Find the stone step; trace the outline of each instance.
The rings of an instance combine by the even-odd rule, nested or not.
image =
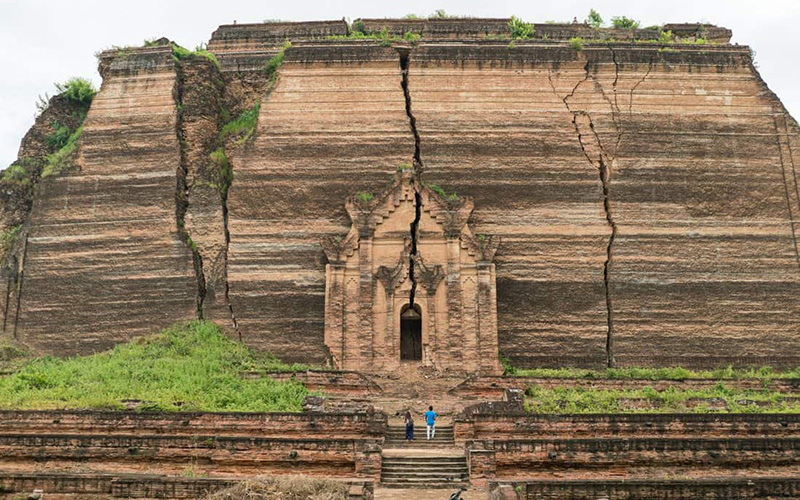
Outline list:
[[[407,488],[430,489],[436,489],[468,487],[470,482],[466,481],[431,481],[427,480],[411,481],[400,481],[390,480],[392,481],[381,482],[381,486],[387,488]]]
[[[382,467],[382,474],[416,474],[424,472],[425,473],[434,473],[446,475],[453,475],[457,474],[468,473],[468,468],[464,466],[438,467],[434,468],[433,468],[408,465],[400,467],[393,466],[389,467]]]
[[[382,462],[382,466],[401,465],[428,466],[461,465],[465,466],[467,465],[465,457],[383,457]]]
[[[452,472],[440,471],[398,472],[396,471],[384,471],[381,475],[382,480],[419,479],[426,479],[435,481],[454,480],[465,480],[469,479],[469,473],[465,470]]]

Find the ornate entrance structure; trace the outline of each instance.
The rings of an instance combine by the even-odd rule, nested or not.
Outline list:
[[[495,270],[492,260],[499,242],[497,238],[474,234],[467,223],[474,207],[472,199],[441,195],[420,183],[411,169],[401,169],[390,186],[377,196],[363,193],[349,198],[345,206],[353,226],[344,238],[325,238],[321,243],[327,256],[325,308],[325,344],[329,349],[333,364],[339,368],[369,371],[385,371],[397,368],[402,361],[417,361],[437,369],[464,372],[499,373]]]

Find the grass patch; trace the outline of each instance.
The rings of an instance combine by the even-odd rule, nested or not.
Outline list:
[[[291,42],[286,41],[276,55],[269,59],[265,66],[264,70],[268,78],[271,85],[272,85],[276,82],[278,74],[278,70],[284,62],[285,56],[285,51],[291,47]]]
[[[365,192],[359,192],[356,194],[356,198],[360,201],[366,203],[370,202],[374,199],[374,195],[373,193]]]
[[[28,172],[21,164],[13,164],[2,171],[2,180],[5,184],[16,187],[25,187],[30,185],[32,181]]]
[[[583,49],[584,39],[580,37],[574,37],[569,39],[569,46],[574,50],[578,51],[582,51]]]
[[[59,408],[98,408],[123,409],[122,399],[144,400],[142,409],[170,411],[279,411],[294,412],[301,411],[302,401],[307,394],[306,388],[298,382],[278,382],[269,378],[243,379],[242,372],[274,370],[289,371],[304,368],[299,365],[286,365],[269,356],[259,356],[243,345],[227,338],[213,322],[194,321],[175,325],[154,336],[119,345],[107,352],[64,359],[48,357],[36,358],[11,375],[0,378],[0,408],[54,409]]]
[[[347,500],[349,487],[345,482],[322,479],[317,479],[304,476],[290,476],[286,477],[257,479],[245,481],[231,487],[206,496],[203,500]]]
[[[503,359],[506,376],[545,378],[591,379],[637,380],[670,380],[677,381],[689,379],[726,380],[755,379],[765,381],[775,379],[800,378],[800,367],[790,371],[776,371],[770,367],[750,368],[737,368],[729,367],[712,370],[690,370],[680,367],[650,368],[633,367],[629,368],[610,368],[603,370],[596,370],[569,368],[550,369],[546,368],[532,369],[521,369],[512,366],[507,359]]]
[[[260,108],[260,103],[252,108],[244,111],[236,118],[223,126],[219,134],[220,141],[224,141],[230,137],[239,137],[236,142],[244,142],[249,139],[255,129],[258,119]]]
[[[189,58],[198,57],[204,58],[210,61],[218,68],[220,67],[218,60],[214,54],[202,48],[198,48],[196,51],[191,51],[172,42],[172,52],[173,60],[179,63]]]
[[[47,156],[46,163],[40,177],[44,178],[60,174],[70,168],[73,164],[73,157],[77,150],[77,144],[83,130],[83,124],[77,130],[68,137],[66,144],[53,154]]]
[[[800,413],[800,403],[789,395],[763,390],[740,390],[728,387],[721,382],[709,389],[697,390],[683,390],[672,387],[661,392],[651,388],[624,390],[604,390],[580,387],[570,388],[553,388],[531,387],[526,390],[526,411],[533,413],[709,413],[715,412],[728,413]]]
[[[385,26],[381,31],[375,32],[367,32],[363,30],[363,23],[360,30],[354,30],[348,35],[330,35],[325,38],[332,40],[341,40],[362,39],[378,41],[381,46],[387,47],[391,46],[395,43],[407,42],[413,45],[417,44],[421,38],[421,34],[410,31],[405,32],[402,36],[395,35],[391,35]]]

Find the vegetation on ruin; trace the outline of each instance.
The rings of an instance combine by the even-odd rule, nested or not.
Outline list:
[[[26,187],[31,185],[32,181],[30,172],[18,161],[18,162],[6,168],[2,173],[2,182],[6,185],[16,187]]]
[[[433,183],[426,183],[425,186],[429,189],[434,192],[441,197],[448,201],[453,202],[458,201],[459,198],[456,192],[449,194],[442,188],[438,185]]]
[[[222,147],[220,147],[208,155],[214,167],[215,177],[211,182],[212,186],[219,191],[223,199],[226,199],[228,190],[233,180],[233,170],[232,165],[229,160]]]
[[[574,37],[569,39],[569,46],[574,50],[578,51],[582,51],[583,49],[583,45],[585,41],[583,38],[579,37]]]
[[[175,325],[154,336],[118,345],[109,351],[91,355],[61,359],[48,356],[31,360],[12,374],[0,378],[0,408],[54,409],[59,408],[96,408],[119,409],[126,408],[122,400],[141,400],[140,410],[185,411],[300,411],[303,399],[308,392],[303,385],[295,381],[279,382],[269,378],[247,379],[240,375],[247,371],[290,371],[306,368],[299,365],[285,365],[272,357],[255,353],[242,344],[229,339],[214,323],[207,321],[193,321]]]
[[[650,368],[644,367],[616,368],[610,368],[603,370],[597,370],[570,368],[555,368],[522,369],[512,366],[507,359],[503,359],[504,375],[518,377],[547,378],[634,380],[667,380],[678,381],[690,379],[727,380],[756,379],[762,381],[768,381],[774,379],[800,378],[800,367],[787,371],[776,371],[770,367],[750,368],[737,368],[729,367],[712,370],[701,370],[697,371],[679,367]]]
[[[241,143],[247,141],[252,135],[257,124],[260,108],[260,102],[253,107],[242,112],[239,116],[223,125],[219,134],[219,139],[224,142],[230,138],[237,138],[237,143]]]
[[[276,55],[269,59],[265,66],[264,70],[271,85],[276,82],[278,74],[278,70],[283,63],[285,58],[285,51],[291,47],[291,42],[287,41],[279,50]]]
[[[599,28],[603,26],[604,21],[600,14],[596,10],[592,8],[587,16],[585,22],[591,26],[595,28]]]
[[[63,125],[56,121],[52,121],[52,125],[53,131],[45,136],[45,143],[47,147],[53,150],[57,150],[64,146],[67,142],[71,133],[70,129],[67,125]]]
[[[515,16],[511,16],[508,25],[512,39],[523,39],[532,38],[535,32],[533,23],[524,22],[523,20]]]
[[[81,125],[68,138],[65,144],[57,151],[47,156],[46,164],[40,177],[45,178],[59,174],[69,169],[73,164],[74,155],[76,154],[78,141],[80,139],[83,129],[83,125]]]
[[[357,39],[375,40],[382,46],[387,47],[396,43],[407,42],[415,45],[421,38],[420,34],[410,31],[405,32],[402,36],[391,35],[386,27],[377,32],[365,32],[362,24],[360,30],[353,30],[349,35],[331,35],[326,37],[327,39],[334,40]]]
[[[92,83],[87,79],[78,77],[74,77],[63,83],[57,83],[55,84],[60,96],[73,103],[88,108],[97,92]]]
[[[323,479],[318,479],[305,476],[290,476],[277,478],[263,478],[256,480],[243,481],[229,488],[224,489],[204,497],[204,500],[347,500],[349,487],[345,482]]]
[[[367,203],[373,200],[374,199],[374,195],[373,193],[365,192],[359,192],[355,195],[358,200],[362,202]]]
[[[219,62],[215,55],[202,47],[198,47],[195,51],[191,51],[173,42],[171,45],[172,47],[172,56],[175,61],[179,63],[187,59],[194,57],[201,57],[213,62],[219,69]]]
[[[619,29],[638,29],[640,26],[640,22],[625,16],[614,16],[611,20],[613,27]]]
[[[722,381],[711,388],[690,390],[672,387],[661,391],[652,388],[615,390],[580,387],[559,387],[555,388],[529,387],[526,391],[525,407],[528,412],[535,413],[701,413],[721,412],[726,413],[800,413],[800,399],[795,395],[766,390],[742,390],[726,386]]]

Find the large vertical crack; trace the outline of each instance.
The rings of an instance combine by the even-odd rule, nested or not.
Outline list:
[[[601,140],[595,128],[591,115],[585,111],[572,109],[569,103],[570,99],[574,96],[581,84],[591,80],[590,71],[590,63],[588,60],[585,66],[585,75],[562,100],[566,108],[572,115],[572,121],[582,152],[591,165],[597,168],[602,190],[602,203],[606,221],[611,231],[606,247],[603,271],[603,277],[606,312],[607,332],[605,349],[608,367],[616,367],[614,339],[613,305],[610,287],[610,274],[613,257],[614,244],[617,233],[617,226],[612,213],[610,201],[610,169],[612,160],[605,150]],[[550,72],[548,78],[554,93],[560,97],[557,91]]]
[[[186,141],[183,119],[183,103],[184,73],[181,63],[176,63],[176,69],[177,77],[174,95],[178,111],[177,115],[176,132],[180,147],[180,159],[176,174],[176,219],[177,231],[182,240],[191,251],[193,264],[197,285],[196,307],[198,319],[203,319],[203,305],[206,294],[206,282],[203,267],[202,257],[185,226],[185,219],[189,204],[189,182],[188,175],[189,171]]]
[[[397,48],[399,55],[402,79],[401,84],[405,99],[405,110],[415,142],[413,166],[414,175],[415,217],[410,226],[411,249],[409,256],[409,277],[411,284],[409,296],[409,304],[413,309],[418,282],[415,272],[415,264],[417,260],[419,229],[422,208],[421,187],[421,175],[424,169],[421,153],[420,135],[417,128],[416,119],[412,111],[412,105],[409,87],[409,48]]]

